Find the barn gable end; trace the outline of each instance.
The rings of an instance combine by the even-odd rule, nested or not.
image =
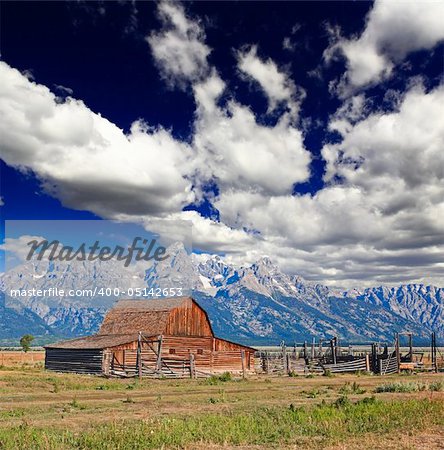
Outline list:
[[[118,302],[113,309],[108,312],[98,334],[103,335],[125,334],[138,333],[139,331],[148,336],[164,335],[185,336],[194,336],[198,337],[213,336],[211,325],[206,313],[191,297],[180,297],[176,298],[153,300],[146,301],[140,300],[123,300]]]
[[[165,328],[165,335],[178,336],[209,337],[214,336],[209,319],[205,311],[191,298],[187,298],[180,306],[171,310]]]

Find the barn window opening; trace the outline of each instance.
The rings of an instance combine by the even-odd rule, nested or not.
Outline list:
[[[177,351],[173,348],[170,348],[169,350],[169,354],[175,354],[176,352]]]
[[[202,355],[203,355],[203,349],[197,349],[197,354]]]

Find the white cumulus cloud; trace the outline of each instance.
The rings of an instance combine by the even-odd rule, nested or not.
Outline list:
[[[169,132],[161,128],[151,128],[141,122],[134,122],[128,136],[114,124],[92,111],[81,101],[69,98],[63,103],[45,86],[34,83],[4,62],[0,62],[0,111],[1,157],[8,164],[21,170],[32,170],[42,182],[45,190],[61,200],[64,205],[72,208],[89,210],[103,217],[112,217],[119,212],[131,215],[147,214],[160,215],[181,210],[183,206],[194,199],[190,182],[185,178],[192,153],[190,147],[173,139]]]
[[[347,70],[339,86],[339,91],[345,96],[356,89],[376,83],[391,75],[395,65],[404,60],[409,53],[424,49],[431,49],[438,43],[444,39],[444,2],[432,0],[418,1],[406,1],[376,0],[368,15],[365,28],[359,36],[347,39],[341,38],[326,50],[325,56],[328,61],[338,51],[346,58]]]
[[[292,125],[290,113],[283,114],[276,126],[266,126],[257,123],[255,115],[251,109],[232,100],[225,106],[218,106],[217,102],[225,88],[225,84],[215,72],[207,80],[195,86],[195,97],[197,104],[197,119],[195,125],[194,145],[199,156],[199,173],[201,178],[209,180],[214,177],[221,189],[236,189],[270,193],[290,193],[295,183],[307,180],[309,176],[310,153],[304,148],[302,132]]]
[[[274,110],[280,103],[285,103],[297,113],[297,108],[296,95],[301,96],[303,91],[296,89],[294,82],[290,79],[286,73],[279,69],[275,62],[271,59],[263,60],[257,54],[257,46],[253,45],[248,50],[239,51],[237,55],[238,59],[238,66],[239,70],[251,79],[258,83],[267,97],[269,104],[269,111]]]
[[[169,131],[136,121],[128,134],[72,97],[62,101],[47,89],[0,61],[0,125],[2,159],[15,168],[33,171],[42,182],[44,189],[70,207],[89,210],[101,216],[142,223],[150,229],[166,232],[171,236],[187,235],[186,220],[193,224],[193,245],[201,251],[226,253],[229,260],[240,264],[251,263],[266,253],[288,272],[300,274],[310,279],[342,286],[355,286],[416,281],[443,285],[444,218],[444,89],[442,85],[427,91],[417,79],[411,81],[407,92],[387,92],[393,111],[380,111],[357,89],[375,83],[392,73],[394,67],[412,51],[432,48],[443,37],[442,28],[436,26],[442,6],[426,2],[397,2],[377,1],[369,14],[364,30],[359,36],[348,39],[338,37],[336,44],[328,49],[326,57],[339,49],[347,58],[347,70],[341,86],[347,98],[329,120],[329,129],[339,133],[340,142],[323,144],[322,157],[326,161],[325,186],[315,194],[292,195],[294,184],[309,180],[312,156],[304,145],[304,137],[294,114],[300,101],[299,89],[288,74],[270,59],[260,59],[255,46],[237,53],[239,70],[262,88],[269,101],[269,112],[279,114],[274,125],[261,124],[252,108],[236,100],[216,70],[207,61],[210,49],[204,42],[204,31],[199,21],[190,19],[179,3],[160,2],[158,7],[163,26],[147,38],[161,74],[171,86],[191,89],[196,105],[192,135],[187,143],[175,140]],[[220,213],[220,222],[202,217],[198,212],[182,210],[185,205],[202,198],[207,183],[216,183],[217,191],[207,198]]]
[[[208,70],[207,58],[210,52],[210,48],[203,42],[204,37],[204,33],[201,27],[197,21],[190,20],[186,17],[184,9],[180,3],[174,2],[163,1],[158,3],[158,13],[164,27],[159,32],[153,32],[146,39],[150,46],[154,58],[163,76],[171,86],[179,86],[184,88],[187,82],[193,82],[203,78],[206,74]]]

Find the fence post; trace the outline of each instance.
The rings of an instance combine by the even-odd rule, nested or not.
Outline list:
[[[413,335],[410,331],[410,333],[408,333],[409,343],[409,358],[410,362],[413,362]]]
[[[370,372],[370,362],[369,355],[367,354],[365,355],[366,371],[369,372]]]
[[[195,365],[194,354],[192,353],[190,353],[190,378],[195,378]]]
[[[331,352],[332,354],[333,364],[335,364],[337,363],[336,354],[335,339],[337,338],[334,338],[330,340]]]
[[[142,377],[142,371],[141,352],[141,337],[142,335],[140,331],[138,334],[138,338],[137,357],[137,362],[138,376],[140,380]]]
[[[373,343],[371,348],[372,354],[372,370],[374,373],[378,373],[378,362],[377,351],[377,347],[376,343]]]
[[[163,337],[159,335],[158,348],[157,362],[156,366],[158,371],[161,371],[162,369],[162,341]]]
[[[241,350],[241,354],[242,372],[242,378],[245,379],[246,377],[245,360],[245,351],[243,350]]]
[[[397,332],[395,335],[395,350],[397,365],[397,373],[400,373],[400,356],[399,339],[399,335]]]
[[[436,340],[436,336],[435,332],[432,332],[431,343],[431,353],[432,363],[432,367],[435,373],[439,372],[438,371],[437,352]]]
[[[287,361],[286,352],[286,348],[285,343],[282,348],[283,354],[282,353],[283,361],[283,367],[284,373],[288,373]]]
[[[109,351],[104,351],[102,359],[102,370],[104,374],[106,377],[109,376],[110,368]]]

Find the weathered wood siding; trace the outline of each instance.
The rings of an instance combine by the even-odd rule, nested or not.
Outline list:
[[[164,367],[178,367],[181,361],[189,362],[192,354],[196,371],[203,373],[240,372],[245,368],[246,372],[254,370],[254,357],[253,350],[231,342],[221,340],[217,343],[218,339],[213,337],[173,336],[162,336],[161,355]],[[112,354],[110,361],[111,370],[120,369],[136,373],[137,351],[137,346],[127,345],[125,349],[121,346],[109,350]],[[158,359],[156,353],[158,349],[158,342],[152,342],[152,349],[143,341],[141,356],[144,370],[155,371]],[[213,350],[216,346],[218,351]],[[244,363],[241,362],[244,357]]]
[[[191,354],[195,355],[194,356],[195,365],[198,370],[211,372],[212,363],[211,354],[212,356],[213,336],[198,337],[164,336],[162,344],[162,358],[185,359],[189,360]]]
[[[45,369],[61,372],[69,372],[91,374],[102,374],[102,367],[103,351],[99,349],[92,350],[82,349],[68,349],[46,348],[45,365]]]
[[[254,366],[254,351],[246,347],[216,338],[208,337],[197,338],[192,337],[164,336],[162,346],[162,358],[179,358],[188,359],[191,352],[194,356],[196,369],[203,371],[216,372],[232,371],[236,372],[242,370],[242,352],[244,352],[244,361],[246,370],[251,370]]]
[[[246,351],[249,351],[249,347],[245,347],[240,344],[239,344],[219,338],[215,338],[214,341],[214,350],[217,351],[235,351],[243,349]],[[251,349],[250,351],[253,352],[254,354],[254,350]]]
[[[366,358],[361,358],[359,359],[355,359],[351,361],[339,362],[336,364],[323,364],[322,366],[324,370],[328,370],[332,373],[340,373],[353,372],[370,370],[369,364]]]
[[[173,309],[170,311],[164,334],[166,335],[181,336],[197,336],[201,337],[206,336],[213,336],[213,334],[209,320],[204,310],[199,307],[192,299],[188,299],[183,305]]]

